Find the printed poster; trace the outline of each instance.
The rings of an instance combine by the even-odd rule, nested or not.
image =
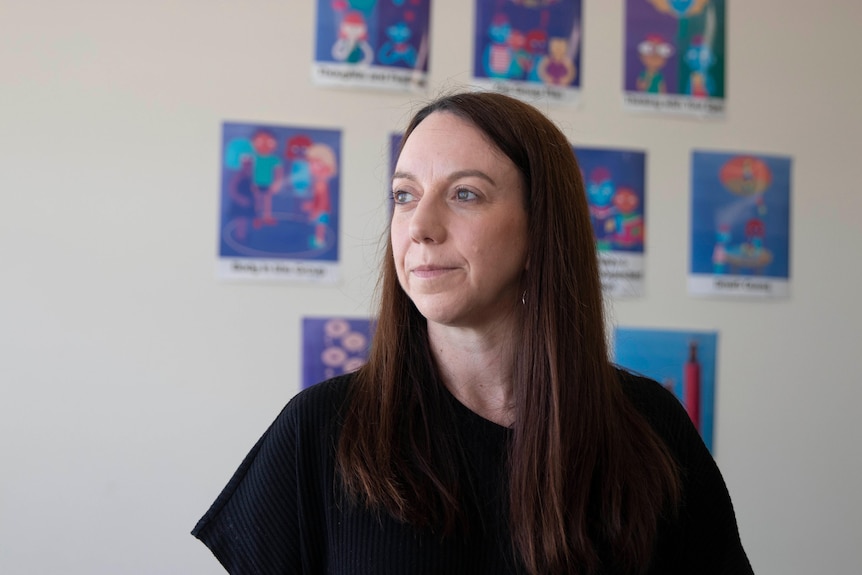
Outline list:
[[[531,101],[542,99],[552,103],[577,103],[581,82],[581,35],[582,29],[581,0],[476,0],[476,8],[473,73],[474,82],[479,88],[493,90]]]
[[[340,131],[332,130],[225,122],[223,126],[223,139],[221,159],[221,214],[219,232],[219,274],[222,278],[313,282],[333,282],[337,280],[339,247]]]
[[[354,371],[366,362],[373,326],[372,320],[367,319],[328,317],[330,318],[303,318],[303,372],[302,387],[304,388],[333,377]]]
[[[598,253],[602,286],[604,293],[618,297],[642,296],[644,292],[645,184],[645,153],[639,151],[574,147],[574,151],[582,171]]]
[[[725,105],[725,0],[626,0],[624,100],[627,108],[631,110],[712,117],[723,117]]]
[[[695,151],[692,155],[692,221],[690,261],[689,292],[695,295],[744,296],[764,298],[786,297],[789,293],[790,263],[790,199],[791,159],[787,157],[734,153]]]
[[[429,21],[431,0],[317,0],[317,28],[314,63],[312,67],[312,75],[315,82],[322,85],[349,86],[404,91],[423,91],[427,81],[430,30]]]
[[[654,379],[663,385],[679,399],[709,449],[713,453],[714,412],[716,379],[716,352],[718,336],[716,332],[683,331],[625,328],[617,327],[615,331],[615,363],[633,372]]]

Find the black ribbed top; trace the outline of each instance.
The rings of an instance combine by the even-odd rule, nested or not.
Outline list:
[[[342,497],[335,475],[334,458],[339,429],[339,412],[346,399],[352,376],[344,376],[307,388],[292,399],[246,457],[233,477],[192,533],[210,548],[229,573],[236,575],[307,574],[381,575],[428,574],[522,574],[513,555],[507,522],[505,486],[505,453],[510,431],[478,416],[450,395],[455,433],[459,433],[465,459],[457,463],[466,479],[471,530],[467,533],[444,538],[428,530],[419,530],[385,515],[351,504]],[[676,521],[663,525],[650,574],[747,574],[752,572],[739,540],[735,518],[726,487],[713,460],[677,399],[657,383],[620,372],[626,394],[664,439],[683,469],[683,506]]]

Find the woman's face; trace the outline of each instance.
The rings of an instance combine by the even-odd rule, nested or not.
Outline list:
[[[401,286],[427,320],[444,325],[479,329],[490,326],[520,303],[519,284],[526,260],[528,219],[524,206],[524,189],[521,175],[515,165],[470,123],[446,112],[435,112],[417,126],[405,143],[397,163],[392,183],[394,211],[391,223],[391,238],[395,265]]]

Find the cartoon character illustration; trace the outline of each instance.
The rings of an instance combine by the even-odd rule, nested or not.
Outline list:
[[[387,27],[386,30],[387,39],[381,47],[378,53],[378,60],[381,64],[388,65],[392,65],[402,62],[409,67],[415,67],[417,56],[417,50],[408,42],[412,35],[412,32],[405,21],[400,21]]]
[[[538,28],[529,31],[526,35],[526,52],[530,55],[531,63],[528,67],[528,81],[540,83],[542,80],[538,74],[538,64],[544,58],[547,51],[548,40],[547,33],[543,30]]]
[[[332,48],[332,55],[335,60],[351,64],[364,65],[370,64],[374,57],[374,52],[367,40],[368,34],[368,28],[365,17],[360,11],[348,11],[343,17],[338,32],[338,38]]]
[[[577,48],[577,44],[573,45],[570,51],[570,40],[560,37],[554,37],[549,40],[548,54],[539,60],[537,67],[537,73],[542,82],[549,85],[566,86],[570,85],[576,76],[576,70],[573,61]]]
[[[309,213],[309,220],[314,226],[314,233],[309,239],[310,248],[323,248],[326,244],[326,233],[330,220],[330,216],[332,208],[329,190],[329,181],[337,172],[337,162],[335,154],[331,147],[321,143],[314,143],[308,149],[306,154],[310,167],[313,183],[313,195],[311,200],[303,204],[302,209]]]
[[[292,191],[294,196],[301,198],[309,197],[312,180],[309,164],[306,157],[307,150],[313,143],[309,137],[303,134],[291,137],[287,142],[285,149],[285,156],[289,164],[290,168],[288,176],[288,183]]]
[[[592,170],[587,185],[587,191],[590,212],[598,250],[603,252],[612,248],[612,236],[615,224],[613,217],[616,213],[616,208],[612,202],[616,189],[610,171],[602,165]]]
[[[521,80],[525,79],[533,64],[533,58],[527,48],[527,36],[522,32],[518,30],[512,30],[509,39],[509,44],[512,56],[512,62],[510,68],[509,77],[514,80]]]
[[[272,196],[280,191],[283,175],[283,168],[280,158],[276,155],[277,143],[276,137],[271,131],[264,129],[258,129],[251,138],[254,153],[253,172],[253,180],[258,216],[253,222],[254,228],[259,228],[265,225],[273,225],[277,223],[272,214]]]
[[[499,12],[493,18],[488,30],[491,42],[486,48],[483,60],[483,65],[487,76],[493,78],[508,78],[513,64],[513,55],[509,40],[512,30],[511,26],[505,14]]]
[[[638,91],[650,93],[666,93],[667,89],[662,71],[666,64],[668,59],[674,52],[673,46],[665,41],[663,37],[657,34],[652,34],[647,36],[645,40],[638,45],[638,52],[644,69],[639,75],[636,82],[636,87]]]
[[[716,234],[716,242],[713,249],[712,261],[713,265],[713,272],[716,274],[723,274],[728,272],[728,250],[731,239],[730,228],[728,224],[721,224]]]
[[[708,72],[710,67],[715,63],[716,59],[707,43],[700,37],[695,37],[685,56],[685,61],[690,69],[690,73],[686,89],[686,93],[694,97],[708,97],[714,93],[714,83]]]
[[[243,241],[247,238],[249,222],[253,220],[256,214],[256,202],[253,177],[254,163],[253,155],[245,154],[239,160],[240,164],[239,169],[231,180],[228,190],[230,200],[229,219],[235,227],[235,236],[239,241]]]
[[[685,61],[691,71],[686,88],[686,93],[694,97],[709,97],[715,93],[714,82],[708,71],[716,63],[717,59],[712,48],[716,25],[715,7],[710,5],[706,12],[703,36],[695,36],[685,55]]]
[[[642,245],[644,236],[643,216],[637,211],[639,204],[639,199],[634,190],[626,187],[620,187],[614,195],[612,200],[617,212],[614,221],[614,241],[618,247],[629,248]]]

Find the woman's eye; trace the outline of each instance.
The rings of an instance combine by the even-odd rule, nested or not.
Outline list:
[[[469,201],[474,199],[477,197],[475,193],[467,189],[463,188],[458,188],[455,193],[455,196],[458,201]]]
[[[392,193],[393,201],[397,204],[402,204],[411,201],[413,196],[408,192],[401,190],[397,190]]]

